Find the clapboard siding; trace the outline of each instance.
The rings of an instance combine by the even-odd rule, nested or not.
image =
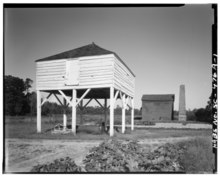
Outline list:
[[[120,90],[124,93],[133,97],[134,96],[134,92],[124,86],[121,86],[121,83],[116,80],[115,79],[114,86],[117,90]]]
[[[80,86],[91,85],[113,84],[113,68],[114,58],[112,57],[105,57],[101,58],[99,57],[91,59],[88,59],[88,57],[83,57],[85,58],[80,58],[80,63],[79,61],[80,67],[80,71],[79,78]]]
[[[108,56],[104,56],[103,58],[99,56],[90,58],[91,57],[86,57],[78,58],[79,60],[79,85],[77,86],[100,86],[106,84],[113,84],[113,78],[114,74],[113,71],[114,59],[112,55]],[[36,78],[37,88],[51,88],[64,87],[62,88],[69,87],[65,85],[66,67],[66,63],[67,59],[61,59],[63,60],[41,61],[36,63]]]
[[[117,88],[128,94],[132,96],[134,96],[135,84],[135,79],[131,72],[117,59],[119,58],[115,58],[114,61],[114,81],[116,88]]]
[[[113,85],[117,89],[133,97],[134,95],[135,83],[135,79],[133,75],[125,65],[117,58],[112,54],[110,55],[97,56],[88,57],[84,57],[78,58],[79,61],[79,82],[78,86],[87,87],[92,87],[106,85]],[[62,60],[40,61],[36,63],[36,72],[37,80],[36,78],[37,88],[43,89],[46,88],[56,89],[57,87],[61,88],[65,88],[70,86],[65,85],[66,73],[66,61],[71,59],[60,59]]]
[[[65,77],[66,62],[63,58],[62,60],[56,61],[47,61],[37,62],[36,65],[36,79],[37,87],[57,87],[62,86],[64,85]]]

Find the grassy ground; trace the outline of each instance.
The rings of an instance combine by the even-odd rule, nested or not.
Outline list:
[[[47,117],[42,117],[42,133],[37,135],[36,128],[36,117],[32,118],[23,116],[15,117],[5,116],[5,138],[17,138],[40,139],[86,139],[91,140],[104,139],[109,138],[109,135],[104,133],[104,134],[100,132],[100,129],[98,125],[80,127],[79,126],[76,137],[71,134],[72,133],[63,135],[61,134],[52,134],[45,131],[54,127],[58,123],[62,123],[62,115],[51,118]],[[115,137],[122,138],[130,139],[157,138],[175,137],[190,136],[212,136],[212,130],[202,130],[176,129],[136,129],[131,133],[130,127],[126,129],[126,134],[115,133]],[[99,123],[103,120],[103,116],[99,115],[89,115],[84,117],[84,122],[92,122]],[[119,116],[115,118],[115,124],[121,124]],[[77,122],[79,125],[81,119],[77,118]],[[131,122],[128,122],[130,118],[127,118],[127,122],[125,123],[129,124]],[[71,124],[71,120],[69,117],[68,124]]]
[[[121,139],[133,139],[137,140],[166,138],[179,137],[196,137],[196,138],[186,141],[178,143],[178,145],[184,145],[187,149],[185,154],[181,161],[187,173],[202,173],[206,172],[209,173],[213,171],[214,167],[214,157],[212,151],[212,140],[212,129],[200,129],[196,130],[188,129],[136,129],[131,132],[130,128],[127,128],[125,134],[121,134],[121,132],[115,132],[114,138]],[[84,140],[102,140],[110,138],[108,134],[101,133],[99,127],[94,125],[89,126],[79,127],[76,137],[71,134],[72,133],[63,135],[61,134],[52,134],[49,132],[44,132],[49,129],[58,123],[62,123],[62,115],[51,118],[47,117],[42,117],[42,133],[38,134],[36,131],[36,117],[32,117],[34,118],[23,116],[15,117],[5,116],[5,137],[8,138],[33,139],[55,139],[53,140],[62,139],[69,140],[71,139],[83,141]],[[95,124],[100,123],[104,120],[103,116],[99,115],[88,115],[84,117],[84,122],[94,122]],[[115,124],[121,124],[121,116],[116,116],[115,120]],[[130,116],[127,116],[126,124],[130,124]],[[71,124],[71,119],[69,115],[68,120],[68,124]],[[79,117],[77,117],[77,124],[81,123]]]
[[[212,148],[211,137],[207,138],[208,137],[198,137],[198,138],[191,140],[183,142],[180,142],[179,145],[184,146],[186,147],[186,151],[183,156],[181,160],[181,164],[184,166],[186,173],[212,173],[215,168],[214,154],[212,152]]]

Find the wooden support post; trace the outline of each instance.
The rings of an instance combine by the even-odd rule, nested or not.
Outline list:
[[[72,106],[72,131],[75,136],[76,134],[76,100],[77,96],[76,95],[76,89],[73,89],[72,92],[72,102],[70,103]]]
[[[66,131],[67,123],[66,109],[66,101],[64,97],[63,102],[63,131]]]
[[[113,136],[114,134],[114,88],[112,87],[110,87],[110,136]]]
[[[41,133],[41,94],[39,90],[37,90],[37,132],[40,133]]]
[[[133,132],[134,128],[134,98],[132,98],[131,101],[132,110],[131,111],[131,129]]]
[[[122,133],[125,133],[125,115],[126,105],[125,94],[123,94],[122,99],[122,105],[123,103],[122,110]]]
[[[104,116],[105,128],[106,130],[107,120],[107,98],[105,98],[104,101]]]
[[[83,98],[80,102],[80,123],[83,124]]]

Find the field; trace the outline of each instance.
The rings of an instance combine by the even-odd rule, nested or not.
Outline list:
[[[83,167],[83,163],[82,161],[88,153],[92,147],[97,146],[105,140],[111,139],[107,133],[101,133],[98,125],[102,121],[103,117],[102,116],[88,115],[84,117],[84,122],[87,123],[92,121],[95,125],[89,125],[79,128],[76,136],[69,134],[52,134],[46,131],[58,123],[62,123],[62,116],[58,116],[50,118],[46,117],[42,117],[42,134],[36,134],[36,117],[33,118],[29,117],[5,117],[5,158],[6,172],[30,172],[32,167],[38,164],[44,164],[60,158],[69,157],[73,158],[76,164]],[[187,150],[181,162],[185,167],[185,171],[188,173],[210,173],[214,168],[214,157],[212,153],[211,137],[212,133],[211,129],[202,130],[176,129],[136,129],[131,132],[130,128],[127,128],[125,134],[116,131],[113,139],[122,140],[135,140],[148,151],[152,151],[158,147],[167,143],[177,145],[187,145]],[[115,124],[120,124],[120,119],[119,115],[115,120]],[[128,116],[126,124],[130,121]],[[69,117],[68,123],[71,122]]]

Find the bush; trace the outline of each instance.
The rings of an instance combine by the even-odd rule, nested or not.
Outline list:
[[[41,164],[34,166],[31,170],[31,172],[35,172],[39,173],[40,172],[44,173],[51,172],[81,172],[82,170],[82,168],[76,165],[74,161],[71,158],[67,157],[65,159],[63,158],[55,160],[51,163],[45,164]]]
[[[89,172],[183,172],[181,165],[179,163],[180,158],[184,151],[176,146],[171,144],[167,144],[163,146],[158,147],[157,149],[150,153],[146,152],[136,141],[121,141],[113,139],[104,142],[97,147],[94,147],[86,157],[84,161],[85,166],[85,170]]]

